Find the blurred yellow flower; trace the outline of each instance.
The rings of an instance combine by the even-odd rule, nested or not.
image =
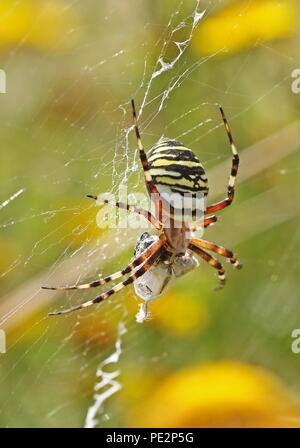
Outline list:
[[[163,327],[170,332],[181,336],[187,334],[193,334],[197,332],[202,331],[207,328],[209,321],[209,317],[208,310],[199,297],[195,298],[189,297],[187,298],[182,294],[177,293],[173,290],[151,304],[150,310],[153,315],[153,319],[151,322],[156,325],[157,324]]]
[[[201,22],[195,33],[192,46],[203,54],[212,54],[217,52],[226,53],[233,53],[258,42],[264,42],[276,39],[284,38],[291,34],[295,29],[296,3],[291,0],[282,1],[266,0],[260,0],[250,1],[243,0],[231,5],[216,15],[208,18]]]
[[[59,51],[67,49],[77,40],[77,18],[72,8],[66,8],[66,3],[55,0],[27,0],[22,2],[18,2],[10,0],[1,0],[0,5],[0,46],[20,45],[31,46],[43,50],[52,50]]]
[[[295,401],[280,380],[273,374],[261,368],[237,362],[224,361],[203,365],[190,367],[170,375],[162,383],[145,403],[139,406],[138,411],[131,415],[129,425],[139,427],[300,427],[300,406]]]
[[[122,406],[124,409],[128,409],[134,404],[143,402],[147,397],[156,387],[165,373],[163,363],[158,364],[155,369],[148,370],[150,367],[142,364],[131,365],[127,365],[125,369],[123,369],[121,377],[121,382],[123,386],[119,394],[118,399],[122,402]]]

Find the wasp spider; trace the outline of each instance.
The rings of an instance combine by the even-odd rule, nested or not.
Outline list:
[[[219,285],[216,289],[221,289],[225,283],[225,272],[221,263],[205,250],[214,252],[228,259],[234,267],[240,269],[241,265],[232,251],[203,239],[196,239],[193,233],[200,228],[204,228],[217,221],[217,216],[207,216],[230,205],[234,198],[234,187],[239,164],[239,157],[226,119],[222,107],[220,109],[232,152],[232,163],[228,186],[227,197],[221,201],[204,207],[204,219],[189,224],[183,219],[178,221],[175,208],[169,204],[168,225],[165,224],[165,216],[164,212],[166,203],[163,198],[163,193],[167,190],[180,195],[189,194],[193,197],[200,192],[206,198],[208,191],[208,185],[206,175],[203,167],[194,153],[178,141],[166,138],[160,139],[146,155],[142,143],[138,126],[134,103],[132,99],[133,119],[141,163],[143,168],[145,184],[148,192],[155,204],[155,213],[123,203],[106,200],[101,201],[144,216],[160,234],[160,236],[143,233],[136,244],[134,260],[123,269],[113,274],[86,284],[71,286],[52,287],[44,286],[43,289],[62,290],[71,290],[97,287],[131,273],[125,280],[91,300],[68,309],[51,313],[51,315],[63,314],[78,310],[103,301],[129,284],[134,283],[137,294],[145,301],[143,307],[144,317],[147,317],[147,307],[148,303],[163,294],[169,286],[171,279],[181,276],[199,264],[193,254],[198,256],[210,264],[218,273]],[[102,198],[92,195],[87,196],[96,200]],[[192,208],[191,213],[195,215],[196,210]]]

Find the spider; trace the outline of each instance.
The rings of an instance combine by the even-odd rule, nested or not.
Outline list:
[[[178,210],[164,200],[164,195],[166,191],[181,195],[187,194],[193,197],[200,193],[206,198],[208,191],[207,178],[203,167],[194,153],[180,142],[167,138],[161,138],[146,155],[142,143],[138,126],[134,100],[131,101],[135,133],[147,191],[156,206],[154,214],[147,210],[124,203],[101,199],[94,195],[86,195],[90,198],[144,216],[161,235],[150,235],[146,232],[141,235],[136,244],[134,260],[123,269],[113,274],[86,284],[54,287],[43,286],[42,289],[61,290],[71,290],[98,287],[127,274],[131,274],[123,281],[89,301],[65,310],[49,313],[49,315],[59,315],[82,309],[94,304],[101,302],[128,285],[133,283],[137,294],[145,301],[142,306],[140,320],[144,320],[148,315],[148,303],[165,293],[173,278],[179,277],[197,266],[198,262],[194,255],[198,256],[210,264],[218,272],[219,286],[215,289],[222,289],[225,284],[225,271],[221,263],[205,250],[209,250],[226,258],[236,269],[243,267],[231,250],[202,239],[196,239],[194,233],[198,229],[207,227],[217,221],[216,215],[208,216],[230,205],[234,198],[235,184],[239,163],[239,158],[224,111],[219,107],[232,152],[232,163],[228,186],[227,197],[219,202],[203,207],[204,219],[191,223],[187,223],[184,217],[178,218]],[[190,213],[194,217],[197,210],[191,206]],[[168,226],[165,216],[168,205]]]

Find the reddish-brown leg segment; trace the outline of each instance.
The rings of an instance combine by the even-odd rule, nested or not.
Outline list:
[[[210,217],[205,218],[201,221],[197,222],[196,223],[189,226],[189,230],[193,232],[202,227],[206,228],[217,221],[217,217],[216,216],[212,216]]]
[[[240,269],[242,268],[242,265],[237,259],[233,252],[223,247],[207,241],[202,239],[191,239],[190,242],[202,248],[207,249],[216,253],[217,253],[222,256],[228,258],[230,262],[235,268]]]
[[[224,287],[226,280],[225,271],[222,265],[219,261],[203,250],[197,245],[191,242],[190,242],[188,246],[189,249],[194,252],[206,261],[214,268],[218,270],[219,286],[214,289],[218,290]]]

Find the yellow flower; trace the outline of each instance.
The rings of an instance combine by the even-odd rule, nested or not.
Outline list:
[[[209,317],[208,310],[199,297],[192,298],[191,295],[184,297],[184,295],[171,291],[152,303],[150,309],[150,311],[153,316],[152,322],[154,325],[158,324],[168,331],[181,336],[187,334],[193,334],[197,332],[202,331],[207,328],[209,321]]]
[[[244,0],[236,3],[226,8],[216,15],[208,18],[200,23],[198,28],[195,33],[192,46],[203,54],[213,54],[217,52],[225,53],[233,53],[256,43],[285,38],[295,30],[295,17],[297,12],[295,2],[291,0],[284,1],[264,0],[248,1]]]
[[[77,40],[75,31],[73,30],[77,28],[77,20],[73,10],[70,8],[66,8],[65,4],[56,0],[28,0],[21,2],[17,2],[10,0],[1,0],[0,5],[0,46],[20,45],[31,46],[43,50],[52,50],[59,51],[67,49]]]
[[[283,427],[300,427],[300,408],[279,379],[271,373],[261,368],[237,362],[224,361],[203,365],[190,367],[170,375],[156,389],[144,404],[139,406],[138,412],[132,415],[129,424],[131,426],[144,427]]]

